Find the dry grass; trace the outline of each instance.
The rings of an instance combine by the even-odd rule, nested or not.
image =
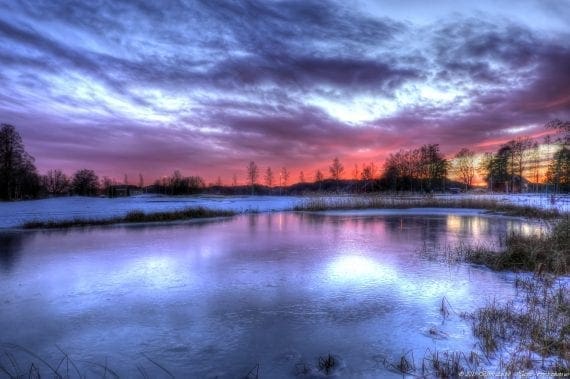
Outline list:
[[[513,216],[517,216],[533,218],[550,219],[560,217],[561,213],[555,209],[542,209],[525,205],[518,205],[501,203],[493,200],[487,199],[460,198],[456,199],[452,198],[418,197],[398,197],[392,196],[388,197],[380,196],[355,196],[353,197],[320,197],[310,198],[295,207],[294,210],[299,211],[351,210],[360,209],[398,209],[421,208],[458,208],[481,209]]]
[[[84,219],[78,218],[70,220],[29,221],[21,226],[26,229],[41,229],[64,228],[109,225],[123,223],[136,223],[159,222],[187,220],[193,219],[234,216],[236,212],[220,210],[213,210],[201,207],[166,212],[148,213],[138,210],[131,211],[127,215],[120,217],[116,217],[104,219]]]
[[[454,248],[454,254],[461,260],[477,264],[483,264],[495,270],[529,271],[538,273],[549,272],[561,275],[570,274],[570,217],[567,216],[557,221],[551,231],[543,234],[531,236],[513,233],[506,236],[504,249],[497,251],[498,249],[488,245],[470,245],[460,244]]]
[[[451,264],[462,262],[467,262],[486,266],[497,271],[533,272],[540,273],[547,272],[559,275],[570,275],[570,217],[566,216],[555,221],[549,231],[531,235],[526,235],[519,233],[512,233],[505,235],[500,243],[483,243],[471,244],[462,242],[449,246],[430,245],[426,243],[419,249],[419,253],[426,258],[434,260],[441,260]]]
[[[549,232],[538,235],[530,236],[511,234],[505,237],[503,246],[482,245],[475,246],[464,244],[443,249],[425,246],[422,252],[429,258],[442,258],[449,263],[468,262],[485,265],[495,270],[527,271],[515,281],[517,295],[513,301],[508,302],[492,301],[476,311],[462,316],[471,321],[473,334],[478,338],[481,351],[488,358],[499,356],[499,372],[506,373],[526,372],[533,370],[570,375],[570,293],[567,279],[559,276],[570,274],[570,218],[566,216],[558,219]],[[442,316],[447,318],[449,306],[443,300],[440,309]],[[451,367],[445,366],[441,377],[446,377],[456,365]]]
[[[400,374],[404,377],[408,376],[424,378],[440,378],[444,379],[461,377],[466,378],[476,377],[469,374],[471,372],[477,372],[483,359],[474,351],[467,355],[461,352],[445,351],[439,351],[436,349],[427,349],[417,366],[412,349],[400,356],[394,363],[384,359],[384,366],[388,369]]]
[[[471,320],[473,333],[480,341],[483,352],[489,357],[511,345],[509,356],[501,358],[501,364],[505,370],[513,372],[540,367],[559,372],[570,374],[570,293],[566,285],[552,277],[544,275],[539,277],[530,277],[523,279],[517,279],[516,284],[518,291],[517,301],[501,303],[494,300],[484,307],[471,314],[463,316]]]

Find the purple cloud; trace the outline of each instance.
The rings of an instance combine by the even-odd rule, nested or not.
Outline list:
[[[6,5],[0,14],[0,79],[4,85],[0,95],[0,121],[14,124],[20,131],[41,172],[51,168],[75,169],[89,167],[103,175],[121,178],[125,172],[134,178],[140,171],[148,178],[160,177],[175,169],[212,179],[219,175],[228,180],[234,172],[243,176],[245,164],[253,159],[263,166],[287,166],[295,170],[324,169],[332,157],[339,156],[348,164],[372,160],[379,162],[395,149],[428,143],[440,143],[447,153],[503,138],[514,137],[513,129],[536,135],[550,118],[570,119],[570,30],[553,21],[551,29],[540,20],[551,16],[556,4],[529,2],[521,5],[534,10],[536,22],[512,9],[463,7],[452,13],[443,2],[414,12],[422,17],[405,18],[396,4],[365,3],[350,7],[341,2],[293,1],[265,2],[129,2],[23,1]]]

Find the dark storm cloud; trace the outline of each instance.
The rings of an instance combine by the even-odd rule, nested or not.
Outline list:
[[[423,26],[371,12],[339,2],[301,1],[202,1],[126,2],[24,1],[7,3],[0,12],[0,77],[4,86],[0,96],[0,121],[18,124],[39,163],[49,161],[74,169],[86,162],[95,162],[113,176],[137,166],[146,167],[155,175],[181,165],[197,172],[206,166],[227,173],[250,159],[301,166],[307,162],[323,162],[335,155],[350,157],[358,149],[372,151],[371,156],[380,157],[401,146],[431,142],[447,143],[449,150],[484,141],[509,128],[543,123],[553,117],[569,117],[570,59],[568,35],[553,35],[504,18],[475,16],[446,18]],[[350,122],[345,119],[362,111],[349,105],[364,98],[390,105],[391,112],[380,112],[375,119]],[[342,117],[332,116],[341,107],[346,107]],[[417,95],[434,93],[435,100]]]

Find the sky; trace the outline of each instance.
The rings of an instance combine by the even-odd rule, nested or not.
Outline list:
[[[479,151],[495,151],[499,144],[521,135],[545,136],[544,123],[553,118],[570,120],[570,0],[391,1],[104,1],[0,0],[0,122],[14,125],[21,134],[28,152],[35,157],[39,172],[62,168],[67,174],[83,167],[122,181],[125,173],[136,184],[140,172],[148,182],[177,170],[213,181],[219,176],[228,185],[234,173],[244,183],[247,163],[253,160],[261,169],[287,167],[295,178],[301,169],[309,180],[317,168],[324,172],[335,155],[345,164],[347,178],[353,165],[373,161],[378,167],[391,152],[437,142],[448,157],[464,146]]]

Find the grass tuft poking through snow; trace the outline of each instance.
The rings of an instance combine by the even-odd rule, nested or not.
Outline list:
[[[79,218],[68,220],[31,221],[27,222],[22,227],[26,229],[63,228],[107,225],[123,223],[135,223],[158,222],[186,220],[194,219],[218,217],[228,217],[237,214],[233,211],[219,210],[213,210],[201,207],[196,208],[189,208],[182,210],[166,212],[148,213],[138,210],[131,211],[122,217],[115,217],[104,219],[85,219]]]

